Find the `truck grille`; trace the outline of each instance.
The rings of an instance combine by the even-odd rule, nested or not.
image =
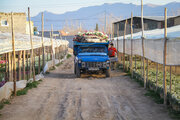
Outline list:
[[[89,67],[98,68],[102,68],[103,66],[103,62],[86,62],[86,67],[91,68]]]

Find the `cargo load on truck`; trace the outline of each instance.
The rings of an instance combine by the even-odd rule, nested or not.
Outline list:
[[[106,33],[96,31],[94,32],[79,32],[74,39],[74,41],[80,42],[83,43],[103,43],[108,42],[108,35],[104,34]]]

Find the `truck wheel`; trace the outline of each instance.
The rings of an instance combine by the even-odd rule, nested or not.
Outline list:
[[[76,66],[76,77],[79,78],[81,77],[80,68],[79,70],[78,66]]]
[[[105,71],[106,77],[110,77],[110,69],[108,69]]]

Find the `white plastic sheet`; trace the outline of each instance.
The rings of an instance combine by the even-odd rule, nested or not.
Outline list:
[[[160,64],[163,64],[163,59],[164,41],[164,29],[155,29],[157,30],[146,31],[144,32],[145,36],[144,44],[145,56],[147,58],[152,61],[156,62]],[[176,26],[167,29],[168,33],[167,48],[167,54],[166,58],[167,62],[167,65],[180,65],[180,53],[179,55],[180,49],[180,26]],[[140,32],[138,33],[133,34],[133,38],[132,43],[133,47],[132,52],[133,50],[133,55],[137,55],[142,56],[142,41],[141,37],[142,33]],[[131,42],[130,35],[126,35],[125,44],[125,52],[126,54],[131,55]],[[122,53],[123,53],[123,36],[119,37],[118,38],[118,51]],[[114,42],[116,49],[117,47],[117,38],[114,38]]]
[[[0,88],[0,101],[4,99],[10,99],[8,98],[12,95],[13,89],[13,82],[7,82],[4,86]],[[26,87],[27,81],[28,80],[19,80],[21,81],[17,81],[16,84],[16,89],[17,91],[22,89]]]
[[[15,34],[15,49],[16,51],[23,50],[30,50],[31,48],[30,39],[29,35],[21,34]],[[0,54],[7,53],[7,52],[11,52],[12,50],[12,38],[11,33],[1,33],[0,31]],[[33,36],[33,48],[37,48],[42,47],[42,41],[41,37],[35,36]],[[58,46],[63,45],[68,46],[69,42],[66,40],[59,40],[61,39],[54,40],[53,38],[53,46],[56,47],[60,47]],[[50,38],[44,38],[44,46],[51,46],[51,43]]]

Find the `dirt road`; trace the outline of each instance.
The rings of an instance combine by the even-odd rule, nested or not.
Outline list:
[[[125,76],[123,72],[113,73],[113,77],[109,78],[75,78],[73,71],[73,58],[70,58],[62,65],[60,67],[46,75],[43,81],[38,87],[33,89],[29,91],[27,95],[16,97],[11,100],[11,104],[4,107],[0,112],[2,115],[0,118],[2,120],[162,120],[170,120],[169,116],[167,111],[163,105],[158,105],[149,98],[144,96],[145,90],[136,83],[131,80],[128,76]]]

